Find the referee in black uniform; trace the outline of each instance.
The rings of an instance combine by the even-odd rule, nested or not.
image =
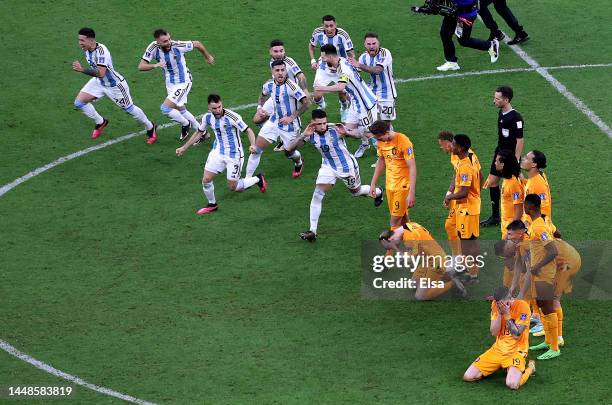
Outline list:
[[[501,174],[495,169],[495,157],[498,151],[505,149],[513,151],[517,160],[520,161],[521,155],[524,145],[523,131],[524,125],[523,119],[520,113],[512,108],[511,102],[513,97],[513,89],[509,86],[497,86],[494,96],[494,105],[500,109],[498,116],[498,141],[493,158],[489,175],[487,181],[489,188],[492,207],[492,213],[490,218],[483,220],[480,224],[484,226],[495,225],[499,225],[500,221],[500,197],[499,178]]]

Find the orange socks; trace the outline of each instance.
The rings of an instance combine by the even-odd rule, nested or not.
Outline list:
[[[555,309],[555,312],[557,316],[558,332],[558,336],[563,336],[563,311],[561,307]]]
[[[551,350],[557,351],[559,350],[558,341],[558,324],[557,313],[554,312],[544,316],[542,320],[545,332],[545,342],[549,344]]]

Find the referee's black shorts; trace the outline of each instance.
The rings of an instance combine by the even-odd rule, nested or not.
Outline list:
[[[497,154],[499,151],[499,147],[496,147],[493,157],[489,173],[494,176],[501,177],[501,173],[498,171],[497,170],[495,166],[495,162]]]

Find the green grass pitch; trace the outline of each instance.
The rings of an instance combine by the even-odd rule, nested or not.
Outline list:
[[[239,195],[228,192],[223,175],[215,180],[220,212],[199,219],[194,211],[205,204],[200,185],[202,164],[211,145],[194,148],[181,158],[174,156],[179,128],[160,130],[158,143],[150,148],[141,136],[68,162],[17,187],[0,198],[0,339],[44,362],[93,383],[155,403],[528,403],[612,403],[609,337],[610,301],[565,301],[565,347],[559,360],[538,363],[538,373],[517,393],[505,388],[503,372],[475,385],[462,382],[460,377],[472,360],[492,343],[488,333],[488,304],[482,301],[450,302],[374,301],[361,299],[360,242],[374,239],[389,221],[387,208],[373,209],[370,200],[353,199],[340,183],[325,199],[317,243],[308,245],[296,236],[308,227],[308,210],[320,158],[314,149],[303,148],[306,161],[303,177],[292,180],[290,162],[270,150],[263,154],[260,167],[268,175],[269,191],[262,196],[256,188]],[[329,13],[350,33],[359,53],[365,31],[377,31],[394,57],[395,77],[404,79],[436,74],[435,67],[443,62],[438,17],[412,16],[407,1],[308,3],[256,0],[233,2],[7,1],[2,4],[4,57],[0,78],[0,186],[67,154],[142,128],[105,98],[95,107],[112,122],[99,141],[90,141],[91,121],[73,110],[73,100],[88,78],[71,71],[72,60],[85,60],[77,44],[77,29],[90,25],[112,53],[116,69],[127,78],[135,101],[155,122],[168,122],[158,109],[166,94],[161,72],[138,72],[136,67],[155,27],[166,27],[176,39],[201,39],[218,61],[211,68],[195,51],[186,56],[195,81],[188,108],[195,114],[206,112],[206,95],[218,91],[228,108],[256,102],[263,82],[268,79],[268,43],[273,38],[284,39],[288,55],[296,59],[313,83],[306,43],[322,15]],[[417,203],[410,216],[443,239],[445,211],[440,205],[452,171],[447,158],[438,148],[435,136],[441,128],[468,133],[487,171],[496,139],[496,110],[491,102],[496,85],[511,84],[516,92],[513,104],[525,117],[526,150],[540,149],[547,153],[555,222],[569,240],[609,240],[610,139],[537,73],[529,71],[399,83],[396,129],[411,136],[418,165]],[[594,0],[581,7],[569,0],[508,1],[532,38],[523,48],[544,67],[612,63],[612,12],[606,0]],[[608,124],[612,124],[611,66],[550,71]],[[0,351],[0,384],[69,384]],[[490,65],[487,54],[458,47],[462,72],[529,67],[505,45],[498,64]],[[75,403],[120,403],[116,399],[76,386]],[[374,155],[371,149],[360,162],[363,181],[369,183]],[[338,119],[335,97],[327,97],[332,119]],[[498,229],[484,229],[482,239],[498,238]],[[489,212],[487,192],[483,194],[483,216]],[[255,109],[238,111],[249,122]],[[474,35],[488,35],[479,21]],[[492,10],[503,30],[510,31]]]

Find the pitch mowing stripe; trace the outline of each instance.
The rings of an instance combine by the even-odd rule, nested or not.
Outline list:
[[[136,398],[132,396],[90,383],[76,376],[64,372],[55,368],[24,353],[2,340],[0,340],[0,348],[1,348],[10,354],[48,373],[102,394],[110,396],[132,403],[143,405],[157,405],[154,403]]]
[[[568,90],[560,81],[550,74],[548,70],[552,70],[551,68],[543,67],[533,58],[518,45],[509,46],[509,47],[536,72],[540,75],[547,81],[561,94],[574,105],[577,109],[583,113],[598,127],[612,139],[612,129],[581,100]],[[502,31],[506,38],[504,42],[508,42],[510,37],[506,33]]]

